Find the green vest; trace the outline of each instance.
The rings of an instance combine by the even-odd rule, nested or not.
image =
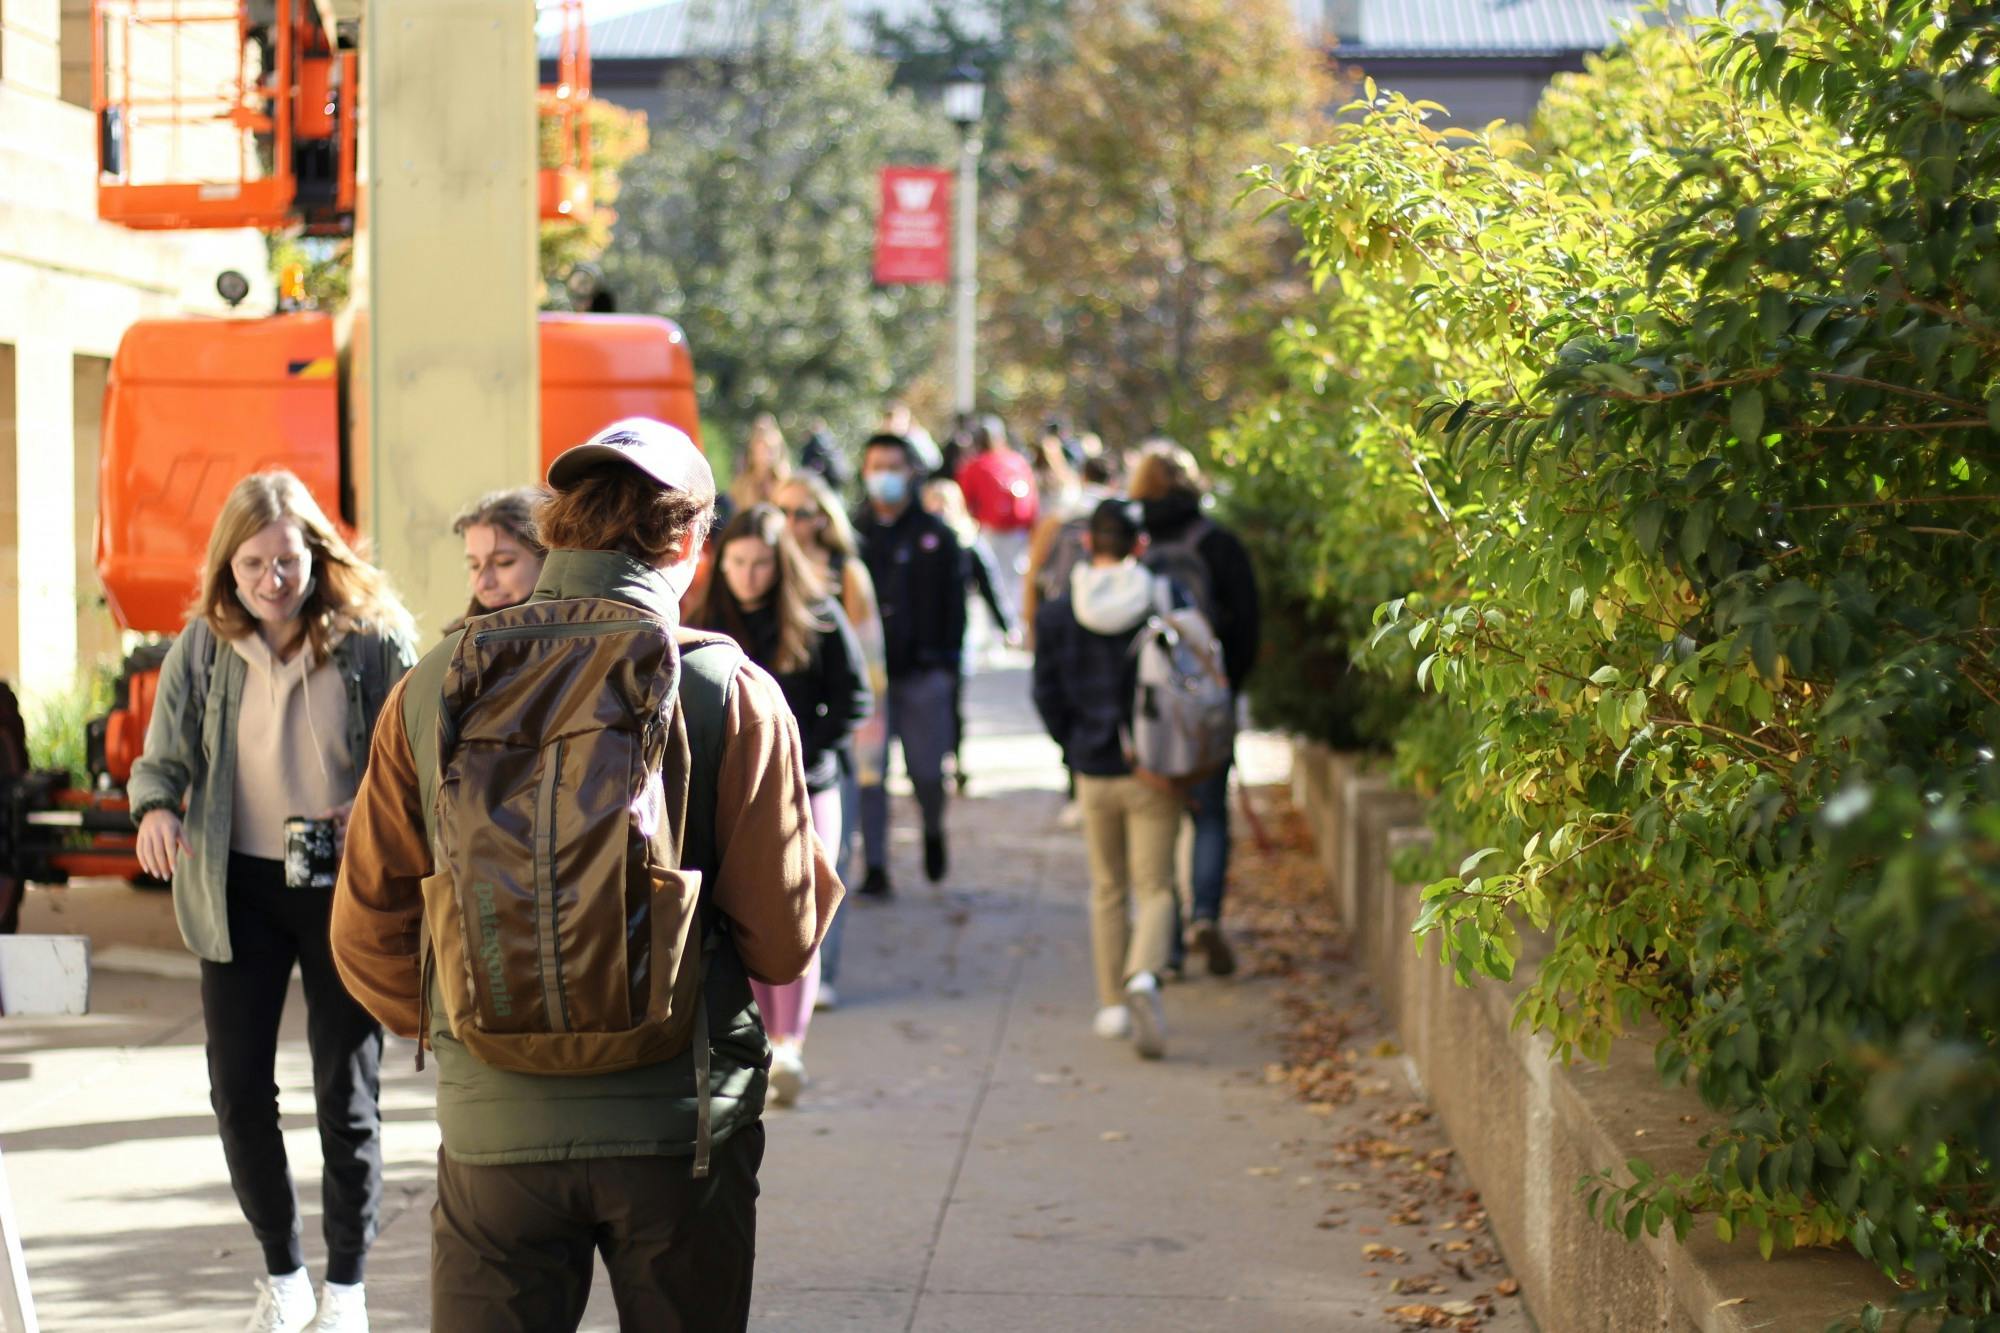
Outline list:
[[[693,1156],[698,1105],[693,1049],[665,1062],[612,1074],[573,1076],[534,1075],[498,1069],[469,1054],[445,1027],[436,993],[429,1000],[431,1046],[437,1067],[437,1113],[445,1152],[455,1161],[474,1164],[537,1162],[638,1155]],[[705,955],[703,984],[709,1024],[711,1135],[716,1144],[762,1116],[770,1051],[739,955],[726,936]],[[702,870],[711,887],[719,857],[715,842],[716,785],[735,654],[697,649],[683,654],[679,696],[693,756],[683,865]],[[554,551],[545,565],[534,598],[605,597],[673,618],[671,593],[656,571],[615,553]],[[413,669],[404,697],[403,719],[419,777],[429,789],[436,773],[437,720],[444,677],[463,630],[447,637]],[[725,919],[714,913],[711,928],[726,928]]]

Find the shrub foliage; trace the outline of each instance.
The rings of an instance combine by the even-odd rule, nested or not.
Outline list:
[[[1550,90],[1534,132],[1437,130],[1427,107],[1369,87],[1347,126],[1258,177],[1300,236],[1322,295],[1274,344],[1286,390],[1242,420],[1219,449],[1237,483],[1281,528],[1318,509],[1322,527],[1278,575],[1370,647],[1370,668],[1425,693],[1397,740],[1403,770],[1431,791],[1446,844],[1480,849],[1426,888],[1418,928],[1464,980],[1512,975],[1524,926],[1548,940],[1517,1013],[1568,1057],[1604,1058],[1615,1036],[1651,1014],[1664,1025],[1658,1068],[1724,1114],[1702,1171],[1661,1175],[1642,1160],[1590,1187],[1591,1207],[1630,1237],[1704,1223],[1772,1249],[1845,1239],[1959,1329],[2000,1323],[2000,804],[2000,171],[2000,5],[1951,0],[1790,0],[1710,26],[1635,28],[1621,48]]]

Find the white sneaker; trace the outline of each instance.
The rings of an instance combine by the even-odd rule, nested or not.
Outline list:
[[[786,1045],[774,1049],[772,1065],[769,1077],[769,1087],[773,1104],[787,1108],[795,1104],[806,1082],[806,1076],[801,1056],[796,1045]]]
[[[816,1011],[832,1011],[838,1007],[838,997],[834,986],[830,983],[822,981],[817,993],[814,1007]]]
[[[244,1326],[244,1333],[303,1333],[314,1317],[313,1291],[306,1269],[301,1268],[291,1273],[271,1276],[257,1283],[258,1299],[250,1318]]]
[[[1135,1049],[1142,1058],[1157,1059],[1164,1055],[1166,1034],[1164,1011],[1158,980],[1150,973],[1139,973],[1126,987],[1127,1007],[1130,1012],[1132,1033]]]
[[[1127,1007],[1123,1005],[1113,1005],[1100,1008],[1093,1023],[1093,1031],[1101,1038],[1116,1040],[1126,1038],[1131,1032],[1131,1021]]]
[[[363,1284],[334,1284],[329,1281],[321,1285],[316,1316],[307,1328],[306,1333],[368,1333],[369,1325]]]

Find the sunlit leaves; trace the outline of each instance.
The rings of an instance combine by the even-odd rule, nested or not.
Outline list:
[[[1779,27],[1639,30],[1619,53],[1550,89],[1533,143],[1513,133],[1445,134],[1385,89],[1334,136],[1266,174],[1324,284],[1310,356],[1340,374],[1275,399],[1267,415],[1316,447],[1263,452],[1280,431],[1236,437],[1265,480],[1260,497],[1311,496],[1315,585],[1350,627],[1365,669],[1423,692],[1397,737],[1399,769],[1433,801],[1441,849],[1483,848],[1476,861],[1438,854],[1416,924],[1460,979],[1512,974],[1522,925],[1550,931],[1515,1013],[1567,1057],[1601,1058],[1616,1033],[1661,1020],[1660,1074],[1697,1090],[1718,1115],[1704,1171],[1594,1181],[1593,1211],[1628,1235],[1686,1231],[1700,1212],[1765,1251],[1846,1238],[1925,1301],[1972,1320],[1996,1313],[2000,1129],[2000,854],[1995,747],[2000,715],[2000,6],[1927,0],[1786,1]]]

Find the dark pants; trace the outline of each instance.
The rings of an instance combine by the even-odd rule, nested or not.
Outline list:
[[[287,889],[281,862],[231,854],[227,882],[227,909],[233,962],[201,962],[201,986],[211,1093],[233,1188],[274,1275],[304,1266],[298,1202],[281,1133],[274,1069],[280,1023],[295,961],[302,976],[323,1167],[323,1226],[329,1257],[327,1280],[347,1284],[362,1280],[366,1252],[377,1231],[382,1191],[379,1092],[382,1029],[345,991],[332,962],[328,930],[333,890]]]
[[[919,805],[924,833],[942,833],[945,802],[942,761],[956,744],[953,699],[958,676],[954,669],[928,668],[889,679],[886,707],[887,733],[880,766],[884,782],[861,790],[861,817],[865,862],[870,869],[887,866],[889,797],[887,785],[890,744],[900,740],[905,763]]]
[[[1228,799],[1230,766],[1195,785],[1189,795],[1193,832],[1190,873],[1191,919],[1219,923],[1225,893],[1231,845]],[[1170,960],[1173,966],[1184,966],[1185,948],[1182,932],[1185,921],[1177,894],[1175,924]]]
[[[504,1165],[466,1165],[440,1152],[432,1247],[432,1330],[436,1333],[567,1333],[579,1326],[591,1287],[593,1250],[603,1255],[621,1325],[625,1333],[742,1330],[748,1323],[754,1262],[757,1178],[766,1139],[761,1121],[739,1130],[715,1148],[709,1178],[694,1180],[687,1157],[642,1156]]]

